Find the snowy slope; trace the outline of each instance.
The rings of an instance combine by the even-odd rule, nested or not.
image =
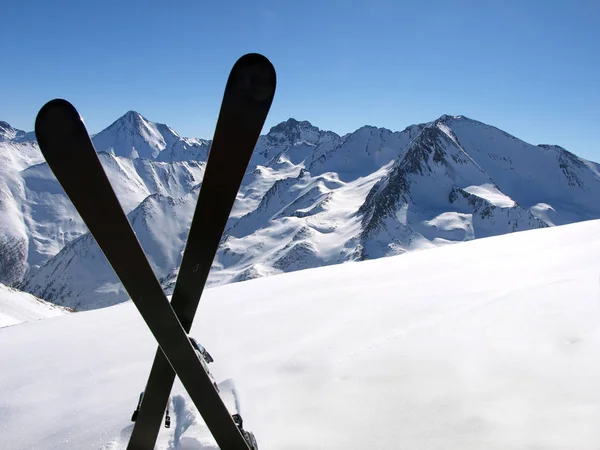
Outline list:
[[[30,321],[67,314],[72,311],[67,309],[42,300],[31,295],[6,286],[0,283],[0,328],[25,322]]]
[[[28,133],[15,129],[5,122],[0,122],[0,210],[3,214],[0,218],[0,281],[12,285],[19,285],[27,274],[31,273],[75,239],[85,233],[86,228],[44,161],[32,131]],[[131,111],[93,138],[96,147],[106,152],[101,154],[101,160],[126,211],[131,211],[149,195],[158,194],[179,197],[187,194],[201,181],[209,145],[208,141],[181,137],[166,125],[150,122],[137,113]],[[155,159],[138,159],[137,150]],[[135,158],[114,155],[126,154]]]
[[[93,309],[113,305],[127,300],[128,296],[102,252],[91,235],[87,233],[65,246],[57,256],[44,265],[25,281],[23,289],[29,292],[37,292],[39,296],[54,303],[82,310]],[[150,195],[127,216],[157,277],[162,278],[168,275],[171,269],[180,265],[181,251],[184,247],[193,210],[198,193],[198,189],[179,199],[157,194]]]
[[[0,259],[0,279],[9,284],[18,284],[28,270],[35,270],[87,230],[82,221],[42,157],[36,143],[0,142],[0,157],[6,162],[0,169],[0,209],[6,212],[0,220],[0,245],[3,250]],[[126,211],[134,210],[148,196],[156,194],[175,196],[184,196],[200,183],[205,165],[204,161],[189,161],[161,162],[151,160],[117,157],[109,153],[101,153],[100,157],[109,178]],[[27,154],[27,150],[32,150],[32,155]]]
[[[600,362],[600,307],[598,303],[600,259],[600,220],[471,241],[457,246],[445,246],[389,258],[331,266],[218,287],[206,292],[193,333],[216,358],[211,368],[219,383],[233,377],[246,425],[256,433],[261,449],[339,449],[360,450],[376,448],[499,450],[551,449],[594,450],[600,447]],[[123,449],[131,430],[130,415],[146,377],[154,351],[154,342],[131,302],[112,307],[0,329],[0,360],[7,361],[0,379],[0,448],[20,449],[85,448]],[[161,430],[160,449],[172,449],[186,439],[189,449],[214,449],[179,384],[174,390],[174,427]]]
[[[19,183],[12,183],[21,187],[13,196],[14,202],[22,215],[22,226],[26,229],[27,243],[27,264],[33,268],[37,268],[59,252],[69,243],[87,231],[81,219],[47,165],[43,163],[26,168],[19,173]],[[202,179],[205,163],[197,161],[185,161],[170,163],[163,163],[150,160],[116,157],[108,153],[101,153],[100,159],[115,191],[121,200],[122,205],[127,212],[136,208],[147,197],[154,194],[182,196],[192,190]]]
[[[28,232],[26,222],[26,218],[23,214],[21,203],[24,193],[24,183],[20,175],[20,171],[32,164],[40,162],[43,158],[35,143],[27,142],[22,143],[9,140],[24,135],[24,132],[14,129],[4,122],[0,122],[0,282],[11,285],[20,282],[23,278],[27,270]]]

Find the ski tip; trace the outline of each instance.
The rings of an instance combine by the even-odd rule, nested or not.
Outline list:
[[[38,141],[43,152],[44,146],[43,144],[56,128],[64,129],[66,123],[81,120],[80,115],[72,104],[66,100],[62,99],[55,99],[46,103],[40,110],[37,115],[35,122],[35,133]]]
[[[238,87],[247,91],[253,100],[260,102],[271,102],[275,93],[276,83],[276,74],[275,69],[269,59],[262,55],[257,53],[249,53],[239,58],[235,64],[231,72],[230,81],[235,81]]]
[[[48,158],[52,156],[54,151],[66,146],[70,138],[75,134],[87,133],[81,117],[73,105],[66,100],[59,98],[51,100],[42,107],[35,120],[35,134],[42,153],[48,162]]]
[[[236,64],[245,64],[243,65],[252,64],[263,64],[272,66],[271,62],[264,55],[257,53],[249,53],[242,56],[237,60]]]
[[[62,115],[70,113],[79,116],[79,115],[75,108],[71,103],[66,100],[62,99],[55,99],[46,103],[40,110],[37,115],[35,123],[35,127],[37,130],[38,126],[43,126],[48,118],[53,116],[59,113]]]

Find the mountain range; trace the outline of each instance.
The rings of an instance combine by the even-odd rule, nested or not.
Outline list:
[[[530,145],[494,127],[462,116],[443,116],[431,122],[411,126],[400,132],[366,125],[344,136],[317,128],[306,121],[286,120],[259,138],[212,269],[209,284],[222,284],[302,269],[381,257],[500,234],[600,218],[600,166],[555,145]],[[34,136],[0,121],[0,281],[57,304],[83,310],[118,304],[129,298],[41,156]],[[157,276],[168,291],[174,283],[210,147],[210,140],[182,137],[167,125],[152,122],[131,110],[92,138],[104,167]]]

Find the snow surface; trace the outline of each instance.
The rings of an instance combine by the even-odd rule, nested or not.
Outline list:
[[[600,446],[600,262],[600,220],[505,235],[386,258],[301,271],[209,289],[204,296],[192,334],[216,357],[210,369],[230,400],[236,391],[246,426],[256,434],[261,450],[276,449],[478,449],[554,449],[597,450]],[[0,382],[0,449],[124,449],[132,427],[129,419],[150,367],[156,345],[133,305],[129,302],[117,306],[0,329],[0,360],[4,362]],[[161,431],[159,449],[214,449],[181,385],[175,385],[171,429]],[[232,391],[229,378],[236,380]]]
[[[25,322],[30,321],[67,314],[72,311],[42,300],[31,295],[6,286],[0,283],[0,328]]]
[[[463,189],[465,191],[469,193],[482,198],[486,200],[491,204],[498,207],[505,208],[510,208],[515,206],[515,202],[509,197],[500,192],[498,188],[488,183],[485,183],[479,186],[469,186]]]

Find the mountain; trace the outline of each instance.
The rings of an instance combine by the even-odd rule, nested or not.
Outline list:
[[[130,299],[92,236],[88,233],[71,242],[26,280],[22,288],[29,292],[38,292],[40,296],[57,304],[83,310],[105,307]],[[161,277],[180,264],[180,255],[184,246],[198,191],[197,190],[179,199],[159,194],[148,195],[128,216],[134,230],[156,274]]]
[[[210,142],[198,139],[183,138],[165,124],[151,122],[135,111],[129,111],[107,128],[92,137],[93,144],[98,152],[109,152],[116,156],[131,158],[142,158],[160,161],[180,161],[199,160],[206,161]]]
[[[600,207],[596,200],[600,194],[600,178],[597,164],[579,158],[560,147],[530,145],[491,126],[460,116],[443,116],[430,123],[409,127],[400,134],[370,127],[361,128],[330,150],[304,163],[305,167],[274,183],[254,210],[232,224],[217,256],[217,271],[212,278],[223,282],[353,260],[371,259],[439,245],[523,230],[540,228],[600,217]],[[339,173],[325,170],[323,164],[343,168]]]
[[[496,128],[465,117],[445,115],[429,123],[413,125],[400,132],[367,125],[344,136],[292,118],[275,126],[259,139],[214,263],[208,284],[215,285],[308,268],[400,254],[410,251],[513,232],[600,218],[600,165],[580,158],[558,146],[528,144]],[[0,263],[0,279],[52,302],[79,309],[91,309],[124,301],[128,298],[46,165],[42,163],[14,169],[5,179],[5,194],[0,200],[9,220],[1,237],[4,251]],[[167,289],[173,288],[211,141],[183,138],[166,125],[149,121],[133,110],[93,137],[102,162],[157,275]],[[7,140],[9,145],[26,145]]]
[[[42,163],[11,174],[11,189],[7,188],[3,201],[0,198],[0,207],[4,204],[6,209],[10,208],[5,217],[11,221],[5,227],[5,233],[1,235],[7,239],[14,235],[11,240],[20,244],[4,245],[5,255],[18,254],[11,261],[5,259],[5,266],[27,270],[35,270],[65,247],[69,243],[86,232],[86,228],[76,211],[46,164]],[[100,157],[106,172],[126,211],[131,211],[150,195],[184,195],[201,181],[205,163],[197,161],[179,161],[172,163],[163,163],[150,160],[116,157],[108,153],[101,153]],[[2,266],[2,258],[0,258],[0,269]],[[14,276],[19,282],[19,275]]]
[[[0,120],[0,142],[8,141],[19,142],[31,142],[36,141],[34,132],[25,132],[25,131],[13,128],[9,123]]]
[[[28,134],[14,129],[3,121],[1,129],[5,140],[0,143],[0,208],[3,213],[0,218],[0,282],[15,286],[22,282],[26,276],[36,270],[71,242],[85,233],[87,229],[45,162],[35,141],[24,140],[23,136]],[[205,165],[207,146],[193,155],[184,152],[188,142],[194,149],[198,140],[190,140],[173,135],[163,155],[180,155],[175,160],[166,162],[150,159],[121,157],[108,152],[100,152],[100,157],[108,176],[126,211],[131,211],[150,195],[157,194],[173,196],[182,196],[191,191],[201,180]],[[165,125],[150,123],[136,113],[129,113],[115,123],[121,125],[129,120],[133,125],[142,123],[151,129],[160,130],[169,129]],[[187,161],[182,156],[194,156]],[[135,134],[132,128],[129,137]]]
[[[510,234],[388,258],[324,267],[207,289],[191,333],[216,359],[209,367],[220,387],[236,385],[245,427],[255,432],[260,449],[426,449],[497,450],[554,449],[587,450],[599,448],[600,346],[598,271],[600,264],[600,220]],[[0,448],[16,450],[37,449],[125,449],[132,427],[130,420],[157,346],[132,302],[112,307],[0,329],[2,428]],[[172,393],[170,429],[161,427],[157,449],[215,449],[214,443],[185,390],[177,380]]]
[[[27,216],[23,213],[22,202],[24,191],[24,183],[20,172],[30,166],[40,163],[43,159],[36,142],[30,140],[31,134],[14,128],[5,122],[0,122],[0,282],[10,285],[14,285],[22,280],[27,271],[28,242],[29,234],[27,227]]]

